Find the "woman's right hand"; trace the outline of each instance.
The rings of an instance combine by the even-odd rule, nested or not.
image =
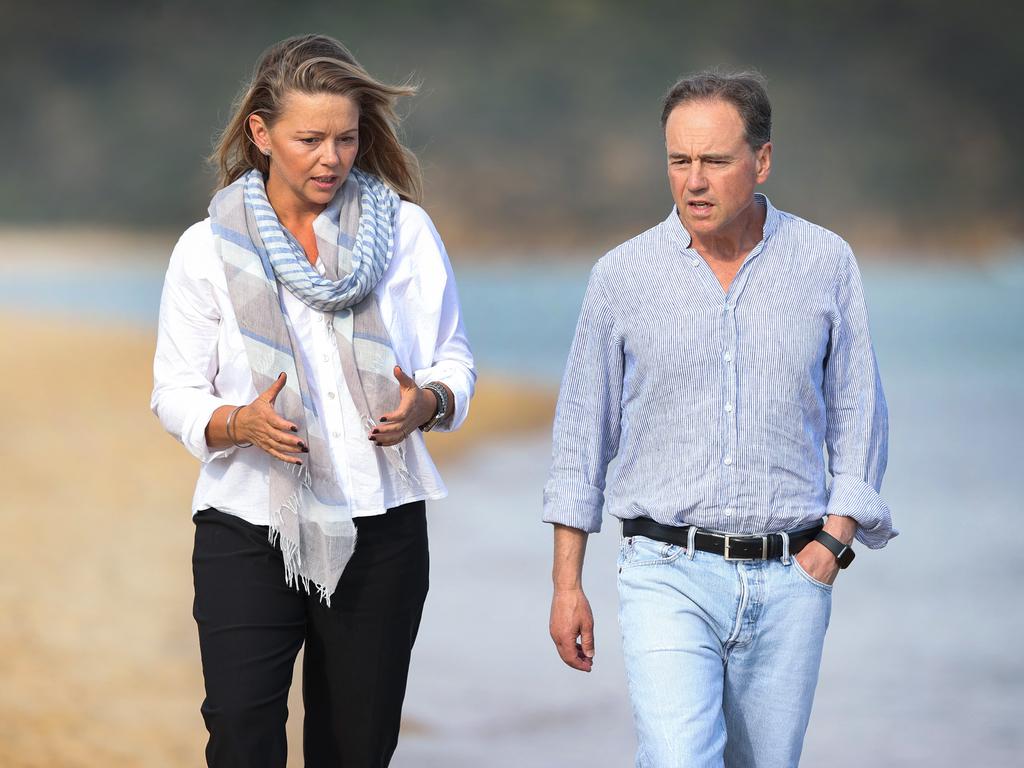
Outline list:
[[[301,465],[303,461],[291,454],[300,453],[308,453],[308,447],[295,435],[298,431],[297,426],[278,415],[275,410],[275,402],[286,381],[286,375],[283,371],[273,384],[248,405],[241,408],[236,414],[231,430],[238,442],[251,442],[272,456],[285,462]]]

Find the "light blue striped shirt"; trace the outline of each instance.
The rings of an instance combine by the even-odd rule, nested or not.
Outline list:
[[[722,532],[752,534],[797,529],[830,514],[853,517],[858,523],[857,539],[871,548],[881,548],[894,535],[889,508],[878,494],[887,461],[887,410],[870,336],[860,274],[850,246],[832,232],[774,208],[763,195],[757,198],[767,209],[762,241],[749,253],[726,293],[707,263],[695,250],[675,210],[660,224],[608,253],[592,270],[560,392],[554,425],[553,460],[544,495],[544,520],[592,532],[600,531],[602,508],[621,519],[645,516],[666,525],[693,525]]]

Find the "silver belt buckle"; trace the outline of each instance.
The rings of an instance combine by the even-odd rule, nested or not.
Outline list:
[[[761,558],[751,557],[731,557],[730,542],[731,535],[724,535],[724,550],[723,559],[729,561],[750,561],[758,559],[767,559],[768,541],[768,537],[764,536],[760,537],[762,542],[762,553]],[[737,538],[749,538],[747,537],[734,537]]]

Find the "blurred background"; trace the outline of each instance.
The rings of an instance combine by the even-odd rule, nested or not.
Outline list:
[[[431,508],[432,587],[414,657],[397,766],[631,766],[634,743],[616,623],[614,520],[591,543],[585,578],[598,623],[596,672],[582,676],[561,665],[547,637],[551,532],[539,520],[554,400],[589,268],[606,250],[663,219],[670,209],[659,120],[661,96],[680,75],[710,66],[759,69],[766,77],[775,112],[773,175],[765,190],[775,205],[833,229],[851,242],[861,262],[891,420],[890,463],[883,491],[902,533],[884,552],[861,552],[855,567],[839,577],[805,766],[1018,766],[1023,745],[1024,667],[1016,644],[1024,629],[1018,586],[1024,543],[1016,528],[1024,492],[1018,457],[1024,417],[1024,196],[1021,192],[1024,54],[1020,5],[994,2],[789,0],[773,4],[579,1],[326,3],[240,2],[0,2],[0,149],[0,345],[7,362],[0,384],[8,430],[1,445],[3,554],[0,570],[0,766],[192,766],[202,764],[201,678],[191,603],[189,503],[197,467],[147,409],[162,275],[178,233],[204,216],[215,178],[204,160],[262,49],[287,35],[315,31],[337,36],[378,78],[421,82],[420,96],[403,106],[405,138],[424,164],[427,209],[448,246],[481,376],[468,427],[433,441],[451,496]],[[301,765],[301,697],[292,696],[292,765]]]

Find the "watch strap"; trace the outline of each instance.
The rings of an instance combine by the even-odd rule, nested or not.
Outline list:
[[[827,548],[835,557],[841,570],[847,568],[852,562],[855,556],[854,551],[851,546],[845,544],[827,532],[822,530],[815,536],[815,540]]]
[[[420,427],[421,431],[426,432],[430,431],[439,423],[447,418],[451,411],[451,407],[448,394],[444,386],[434,382],[429,382],[423,388],[432,392],[437,400],[437,409],[433,417],[425,424]]]

